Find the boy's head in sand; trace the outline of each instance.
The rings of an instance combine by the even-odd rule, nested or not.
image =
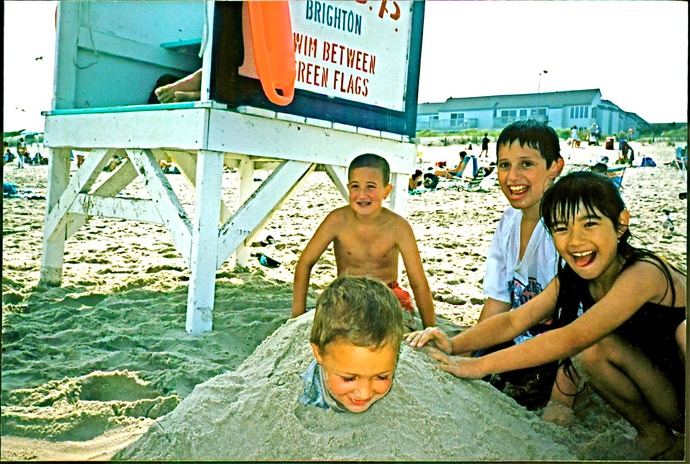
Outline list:
[[[543,123],[530,119],[514,122],[503,129],[497,141],[497,170],[499,183],[502,191],[510,203],[512,207],[522,210],[524,215],[539,217],[539,206],[545,191],[561,173],[565,164],[560,153],[560,145],[558,136],[554,129]]]
[[[375,214],[381,210],[383,201],[390,195],[393,187],[390,183],[390,168],[388,163],[383,157],[373,154],[364,154],[356,157],[350,164],[348,171],[348,180],[349,202],[351,207],[356,214],[364,216]]]
[[[317,301],[310,341],[315,358],[322,369],[324,385],[333,399],[343,408],[354,413],[364,412],[375,402],[384,397],[391,388],[403,332],[402,314],[398,300],[391,290],[381,282],[367,277],[348,277],[337,278],[319,297]]]

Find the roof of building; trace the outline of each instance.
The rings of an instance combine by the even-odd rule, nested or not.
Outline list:
[[[535,106],[538,96],[539,104],[553,108],[568,105],[589,105],[601,93],[599,89],[585,89],[554,92],[549,92],[524,94],[504,95],[458,98],[448,98],[445,102],[437,103],[423,103],[418,105],[418,114],[436,114],[440,112],[479,110],[497,107],[505,108],[514,107],[526,107]]]

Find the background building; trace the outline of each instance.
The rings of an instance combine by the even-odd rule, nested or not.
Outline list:
[[[461,98],[450,98],[440,103],[423,103],[418,105],[417,116],[417,131],[428,130],[443,132],[457,131],[465,129],[498,130],[517,120],[532,118],[547,122],[556,129],[564,129],[576,126],[580,129],[590,129],[593,124],[597,122],[601,135],[616,134],[622,131],[626,132],[632,127],[637,134],[638,129],[649,124],[637,115],[623,110],[612,102],[602,99],[600,89],[588,89],[554,92]]]

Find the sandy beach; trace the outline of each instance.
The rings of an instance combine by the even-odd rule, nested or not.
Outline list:
[[[157,225],[94,217],[67,242],[62,287],[41,291],[34,289],[39,280],[47,166],[31,166],[18,170],[15,163],[4,167],[3,178],[34,199],[20,197],[3,199],[2,332],[2,460],[174,460],[178,459],[297,460],[600,460],[643,459],[633,445],[634,429],[593,394],[576,406],[576,423],[569,429],[541,422],[539,411],[529,412],[482,381],[461,381],[435,368],[423,354],[404,347],[391,394],[362,415],[341,414],[299,406],[300,374],[310,361],[307,341],[311,314],[289,321],[293,271],[302,249],[328,212],[345,203],[324,172],[315,172],[270,220],[256,242],[272,235],[275,243],[255,244],[250,251],[265,254],[281,263],[277,268],[263,267],[254,256],[247,268],[235,268],[227,262],[217,271],[213,331],[192,337],[184,330],[189,273],[168,232]],[[441,326],[449,330],[475,323],[481,309],[484,261],[495,227],[508,204],[497,185],[490,185],[488,191],[476,192],[447,188],[408,196],[407,215],[416,235]],[[634,245],[648,247],[687,273],[687,201],[678,196],[688,188],[681,172],[665,164],[674,159],[674,148],[665,143],[645,145],[633,141],[636,166],[643,155],[653,157],[658,167],[629,167],[624,175],[622,194],[630,212]],[[567,169],[582,169],[605,154],[613,161],[618,153],[599,146],[573,148],[561,143]],[[335,259],[330,249],[313,269],[308,304],[312,308],[318,294],[335,276]],[[443,159],[454,166],[462,146],[428,146],[419,144],[423,168]],[[237,208],[237,172],[224,173],[223,196],[230,209]],[[195,196],[181,175],[166,176],[190,212]],[[661,223],[664,208],[669,210],[675,225],[673,236],[663,237]],[[140,179],[121,192],[122,196],[143,197]],[[269,173],[257,170],[256,179],[265,179]],[[399,283],[410,288],[404,271]]]

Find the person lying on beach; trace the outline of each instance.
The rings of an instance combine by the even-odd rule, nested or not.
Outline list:
[[[486,299],[478,319],[479,323],[490,318],[516,309],[539,293],[556,276],[558,255],[550,236],[541,218],[540,205],[544,193],[561,173],[564,166],[558,135],[551,127],[535,120],[524,120],[515,122],[504,128],[497,140],[497,175],[500,187],[510,206],[504,213],[494,234],[487,257],[483,285],[483,289]],[[494,376],[488,379],[492,385],[510,396],[520,404],[531,409],[537,409],[549,400],[571,407],[573,402],[574,386],[559,372],[558,381],[554,383],[557,370],[556,362],[547,365]],[[480,356],[508,345],[521,343],[548,329],[549,325],[545,323],[525,331],[504,344],[464,355]],[[550,408],[544,410],[544,420],[567,424],[567,415],[550,413]]]
[[[306,388],[300,397],[300,402],[305,405],[312,405],[341,412],[361,413],[367,410],[372,404],[385,396],[391,388],[404,330],[399,303],[392,291],[380,281],[366,277],[345,276],[338,278],[330,284],[317,300],[310,340],[315,359],[301,376]]]
[[[154,92],[160,103],[172,103],[194,101],[198,101],[200,97],[202,70],[200,69],[193,73],[172,83],[156,88]]]
[[[433,300],[413,231],[406,219],[382,206],[383,201],[390,195],[393,187],[390,183],[390,170],[388,162],[380,156],[373,154],[363,154],[353,160],[348,169],[349,204],[331,211],[320,225],[300,256],[295,269],[292,317],[296,317],[306,312],[306,300],[311,270],[329,245],[333,243],[338,276],[368,276],[382,281],[392,289],[400,301],[405,323],[412,330],[416,329],[413,318],[414,306],[408,292],[398,285],[398,268],[400,255],[403,260],[421,319],[423,327],[435,326],[436,322]]]
[[[465,168],[469,161],[469,156],[467,152],[463,150],[459,152],[459,161],[457,165],[453,168],[446,170],[441,169],[434,172],[434,175],[451,179],[455,177],[461,177]]]
[[[439,361],[440,368],[462,378],[482,378],[488,375],[560,361],[572,379],[582,376],[589,386],[637,430],[636,444],[651,459],[682,459],[684,455],[686,326],[686,275],[650,251],[631,246],[630,215],[613,181],[599,174],[584,169],[566,175],[545,193],[541,207],[544,221],[565,264],[560,263],[557,277],[538,295],[517,309],[487,319],[451,339],[436,327],[410,334],[405,340],[413,347],[419,348],[432,341],[436,348],[428,347],[429,356]],[[476,358],[458,357],[451,354],[477,350],[508,340],[549,318],[553,318],[553,329],[522,343]]]

